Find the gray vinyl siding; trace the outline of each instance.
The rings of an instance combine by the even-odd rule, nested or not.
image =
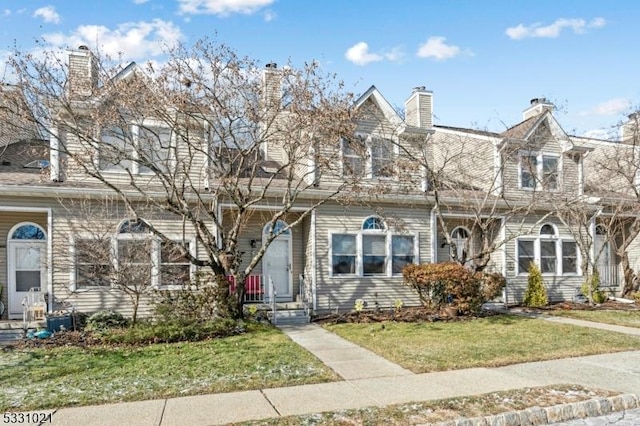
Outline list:
[[[520,222],[514,220],[506,224],[506,233],[508,241],[506,245],[507,299],[508,304],[520,304],[523,300],[527,286],[528,274],[518,274],[518,265],[517,250],[518,238],[535,239],[539,236],[539,230],[542,225],[548,223],[555,225],[558,231],[558,239],[572,241],[576,240],[572,234],[560,221],[552,217],[542,220],[543,215],[531,213]],[[576,274],[558,275],[543,274],[543,279],[547,292],[550,301],[572,300],[578,288],[584,283],[584,277],[580,273]],[[558,250],[557,256],[561,259],[562,253]],[[587,260],[581,259],[582,263]]]
[[[317,242],[317,306],[319,311],[336,310],[349,310],[353,308],[356,299],[364,299],[369,308],[374,308],[376,301],[380,307],[391,307],[396,299],[401,299],[405,306],[419,305],[419,300],[414,292],[404,284],[401,276],[332,276],[330,256],[330,234],[358,232],[365,218],[376,215],[376,211],[366,207],[354,206],[345,207],[334,204],[326,204],[318,209],[316,238]],[[414,235],[418,240],[419,251],[418,256],[419,263],[429,262],[430,258],[429,210],[424,207],[403,207],[388,205],[390,206],[378,206],[383,212],[381,216],[388,219],[387,224],[393,223],[393,219],[398,219],[402,224],[398,226],[389,226],[391,233]]]
[[[559,176],[557,193],[562,193],[569,197],[576,197],[579,193],[579,159],[578,155],[572,155],[564,153],[560,144],[545,125],[540,125],[535,133],[531,135],[525,144],[514,143],[505,150],[503,154],[503,170],[504,192],[505,196],[510,197],[515,197],[530,196],[533,190],[520,188],[520,153],[550,154],[557,157],[559,162]],[[541,191],[540,188],[535,191]]]

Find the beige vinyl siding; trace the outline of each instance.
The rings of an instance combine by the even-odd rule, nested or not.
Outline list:
[[[517,250],[518,238],[535,239],[539,236],[540,227],[547,223],[555,225],[558,231],[558,239],[574,241],[575,239],[569,230],[558,220],[552,217],[544,219],[542,214],[532,213],[518,222],[518,217],[506,224],[506,233],[508,241],[506,245],[507,299],[508,304],[517,304],[522,303],[527,286],[528,274],[518,274],[518,265]],[[578,288],[584,283],[584,278],[580,273],[576,275],[557,275],[543,274],[543,278],[547,292],[550,301],[572,300]],[[562,253],[558,248],[557,257],[561,258]],[[585,262],[585,258],[580,261]]]
[[[2,301],[5,306],[5,312],[1,318],[6,319],[9,310],[8,301],[8,271],[7,258],[8,260],[7,244],[10,230],[16,225],[23,222],[31,222],[40,225],[47,233],[47,213],[31,212],[16,212],[0,211],[0,246],[0,275],[2,278],[0,285],[2,288]],[[40,207],[35,203],[26,200],[21,206]],[[42,283],[42,291],[46,291],[46,283]],[[0,205],[6,207],[8,203],[3,201]]]
[[[76,310],[89,313],[105,309],[112,309],[130,316],[132,312],[132,306],[126,294],[116,288],[102,287],[73,288],[72,277],[75,273],[75,261],[71,249],[73,240],[77,238],[107,238],[116,237],[119,224],[129,217],[124,207],[116,202],[105,205],[82,203],[73,203],[64,201],[64,208],[58,205],[53,211],[53,239],[54,261],[53,277],[55,308],[73,306]],[[192,241],[193,233],[183,231],[183,222],[165,213],[158,212],[150,213],[141,217],[171,239]],[[151,313],[150,303],[152,292],[143,296],[138,316],[145,316]]]
[[[201,123],[193,124],[189,129],[179,128],[180,135],[173,133],[170,150],[171,168],[176,171],[174,178],[179,182],[175,185],[179,187],[182,180],[190,179],[195,187],[205,188],[208,151],[208,142],[204,136],[205,129]],[[81,140],[78,134],[78,129],[74,129],[73,133],[65,130],[64,126],[61,126],[59,131],[61,140],[66,146],[67,150],[78,157],[78,162],[71,157],[66,158],[65,180],[72,182],[85,183],[100,183],[97,179],[86,176],[83,165],[103,176],[108,182],[125,187],[129,186],[131,177],[127,171],[123,169],[108,170],[102,169],[100,154],[87,140]],[[144,171],[134,175],[135,183],[142,187],[160,187],[160,178],[152,173]],[[91,138],[100,139],[99,129],[92,129],[88,123],[83,131],[96,133]],[[147,124],[152,127],[161,126],[160,121]],[[176,129],[178,124],[167,124],[168,128]],[[188,138],[189,142],[185,142],[184,138]]]
[[[374,308],[376,301],[381,308],[393,306],[395,299],[401,299],[406,306],[419,305],[419,300],[414,292],[404,284],[401,276],[331,276],[330,245],[330,233],[347,233],[360,231],[363,222],[368,216],[376,215],[376,211],[366,207],[353,206],[345,207],[331,203],[320,207],[317,213],[317,231],[316,235],[317,245],[317,307],[319,311],[335,310],[352,310],[356,299],[364,299],[369,308]],[[418,239],[419,253],[414,253],[418,256],[418,261],[423,263],[430,261],[429,209],[418,206],[414,208],[389,205],[379,205],[380,213],[386,220],[391,233],[413,235]],[[402,223],[394,226],[394,220]]]

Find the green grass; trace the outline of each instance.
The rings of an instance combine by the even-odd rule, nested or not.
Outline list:
[[[414,323],[338,324],[325,326],[331,331],[417,373],[477,367],[493,367],[517,363],[629,350],[640,350],[640,338],[606,331],[553,323],[539,319],[531,319],[507,315],[502,315],[477,320],[456,322]]]
[[[323,382],[340,379],[332,371],[277,330],[268,326],[252,325],[246,334],[194,343],[157,344],[140,347],[111,347],[36,349],[0,353],[0,411],[41,409],[65,406],[84,405],[253,389]]]
[[[583,310],[566,310],[561,311],[550,311],[549,314],[556,316],[568,317],[576,319],[598,322],[616,325],[631,327],[640,328],[640,311],[626,311],[604,310],[595,310],[591,311]]]

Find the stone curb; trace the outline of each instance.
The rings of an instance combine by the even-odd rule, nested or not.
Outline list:
[[[542,408],[538,407],[532,407],[524,410],[508,412],[490,416],[470,418],[464,418],[438,423],[438,426],[507,426],[530,425],[543,425],[571,420],[579,418],[593,417],[610,414],[614,412],[640,408],[640,396],[632,394],[624,394],[606,398],[600,398]]]

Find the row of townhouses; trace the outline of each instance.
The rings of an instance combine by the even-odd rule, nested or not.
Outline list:
[[[618,295],[637,286],[634,272],[640,264],[635,212],[638,156],[633,119],[622,128],[621,139],[615,142],[567,135],[554,115],[554,106],[544,98],[533,99],[523,113],[522,121],[500,132],[433,124],[433,92],[419,86],[412,90],[400,114],[373,85],[344,111],[351,117],[320,117],[315,111],[318,134],[309,136],[309,124],[298,119],[286,69],[270,64],[253,80],[262,114],[257,118],[227,113],[215,123],[203,113],[189,115],[154,92],[139,66],[133,63],[103,82],[94,55],[84,46],[69,53],[61,104],[39,103],[48,109],[46,127],[17,126],[28,119],[16,114],[26,90],[3,86],[4,97],[18,91],[0,126],[0,279],[6,318],[22,318],[22,302],[34,287],[44,293],[49,311],[69,306],[86,313],[108,308],[131,314],[129,299],[113,281],[114,270],[127,271],[126,281],[142,280],[151,289],[173,289],[213,265],[245,280],[244,298],[249,301],[304,301],[315,312],[352,309],[357,298],[372,306],[414,305],[420,302],[401,277],[404,265],[455,260],[478,270],[501,272],[508,280],[502,301],[515,305],[523,300],[530,262],[539,264],[551,300],[571,300],[588,275],[597,268],[603,288]],[[225,255],[239,257],[238,267],[224,265]],[[334,118],[339,131],[317,123]],[[196,90],[191,81],[181,81],[181,90]],[[263,132],[259,142],[251,140],[254,128]],[[142,311],[148,310],[148,294],[143,295]],[[294,126],[300,126],[299,139],[292,138]],[[234,104],[252,101],[235,95]],[[233,131],[223,135],[221,121]],[[198,107],[184,102],[184,111]],[[214,94],[222,100],[223,86]]]

